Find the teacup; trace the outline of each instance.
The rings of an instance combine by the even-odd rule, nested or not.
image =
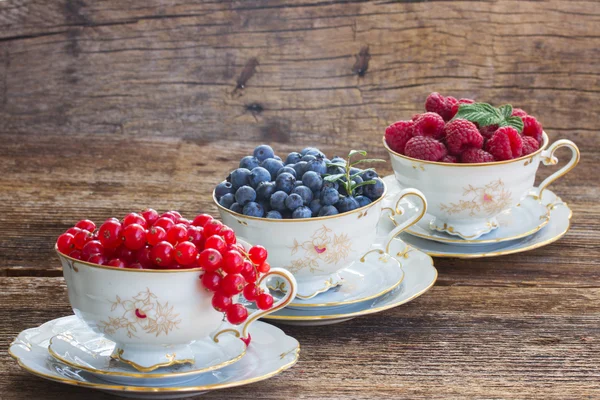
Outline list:
[[[432,230],[440,231],[466,239],[475,239],[499,226],[497,216],[517,205],[524,197],[529,195],[539,199],[545,188],[572,169],[579,162],[580,156],[577,146],[569,140],[559,140],[548,146],[548,136],[543,132],[543,144],[536,152],[513,160],[486,163],[470,164],[430,162],[407,157],[391,150],[383,137],[383,143],[390,156],[395,176],[401,187],[413,187],[422,191],[428,199],[428,213],[429,225]],[[533,187],[540,160],[545,165],[555,165],[558,161],[553,153],[560,147],[568,147],[572,153],[571,160],[563,167],[544,180],[537,188]]]
[[[63,267],[63,273],[67,284],[69,300],[74,311],[91,329],[116,343],[112,357],[145,372],[161,367],[194,362],[193,352],[189,346],[193,341],[210,337],[217,343],[220,334],[232,333],[239,337],[247,338],[249,326],[259,318],[284,307],[294,298],[296,291],[296,280],[288,271],[274,268],[258,282],[266,289],[266,280],[275,276],[290,285],[291,291],[268,310],[258,310],[250,314],[244,323],[236,326],[223,321],[223,313],[216,311],[211,304],[212,294],[202,286],[200,277],[204,272],[200,269],[170,270],[132,269],[109,267],[76,260],[57,251]]]
[[[298,287],[296,297],[303,299],[309,299],[343,283],[338,272],[360,259],[364,260],[365,255],[372,252],[387,253],[387,248],[382,249],[373,244],[376,238],[377,226],[383,212],[389,212],[393,214],[395,210],[382,208],[382,201],[387,191],[386,187],[383,195],[377,200],[363,207],[338,215],[300,219],[270,219],[247,216],[232,211],[220,205],[213,194],[213,199],[219,209],[223,222],[234,230],[237,236],[252,243],[260,243],[268,250],[270,264],[284,269],[294,274]],[[415,196],[420,202],[419,208],[412,209],[413,215],[407,217],[404,222],[391,232],[387,239],[388,247],[391,240],[401,232],[416,223],[426,212],[427,204],[425,197],[419,190],[405,189],[397,195],[399,199],[408,196]]]

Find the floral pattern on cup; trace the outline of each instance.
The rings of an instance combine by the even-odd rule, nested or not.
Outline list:
[[[291,247],[291,256],[301,253],[302,257],[291,261],[291,265],[284,267],[294,273],[307,268],[312,272],[320,271],[319,267],[319,262],[323,262],[330,265],[335,265],[343,261],[346,261],[352,252],[351,241],[346,233],[337,234],[331,229],[324,225],[312,234],[309,240],[299,243],[295,238]]]
[[[477,213],[483,211],[487,213],[491,216],[496,215],[511,205],[511,192],[505,189],[504,183],[500,178],[481,187],[476,187],[470,184],[463,188],[463,196],[465,200],[461,199],[458,203],[440,204],[440,209],[449,214],[457,214],[463,212],[469,212],[469,216],[473,216]]]

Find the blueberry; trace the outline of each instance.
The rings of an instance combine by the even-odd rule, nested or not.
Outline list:
[[[243,209],[243,214],[249,216],[255,217],[259,217],[260,218],[264,216],[264,211],[263,207],[259,204],[255,202],[250,202],[244,206]]]
[[[250,177],[251,173],[250,170],[243,168],[238,168],[230,173],[228,180],[232,185],[233,189],[236,190],[241,187],[245,185],[250,185]]]
[[[371,201],[368,197],[364,196],[357,196],[355,198],[359,205],[359,207],[362,207],[367,205],[371,203]]]
[[[364,171],[359,175],[363,180],[364,181],[371,180],[378,177],[378,174],[373,170],[366,170],[368,171]]]
[[[319,190],[323,187],[323,179],[320,174],[314,171],[307,171],[302,177],[302,181],[306,187],[308,187],[311,191],[315,192]]]
[[[312,215],[311,209],[305,206],[301,206],[294,210],[292,214],[292,218],[295,219],[310,218]]]
[[[294,188],[292,192],[294,194],[299,194],[303,201],[303,205],[307,205],[312,201],[313,197],[313,193],[308,187],[304,186],[299,186],[295,188]]]
[[[303,175],[306,171],[307,162],[303,161],[299,161],[298,163],[294,164],[293,168],[295,169],[297,178],[298,177],[302,177]]]
[[[292,217],[292,213],[291,211],[286,209],[287,210],[280,211],[281,216],[282,214],[283,219],[291,219]]]
[[[276,175],[277,176],[278,176],[282,173],[286,172],[291,174],[295,177],[297,178],[296,172],[295,169],[289,166],[284,166],[283,168],[279,169]]]
[[[332,164],[333,163],[340,164],[346,164],[346,160],[340,157],[337,157],[337,156],[331,159]]]
[[[318,149],[311,147],[307,147],[305,148],[299,153],[303,156],[309,153],[309,151],[315,151],[313,150],[319,151]]]
[[[309,155],[316,156],[320,156],[325,157],[323,153],[318,149],[316,148],[309,147],[304,149],[303,149],[301,153],[304,156]]]
[[[266,215],[266,218],[277,219],[281,219],[283,218],[280,212],[274,210],[270,210]]]
[[[215,195],[217,199],[219,199],[224,195],[230,193],[234,193],[235,191],[233,188],[232,183],[228,182],[225,181],[218,184],[215,189]]]
[[[250,179],[250,184],[253,188],[257,188],[260,183],[265,182],[269,182],[271,181],[271,177],[270,172],[266,169],[262,167],[257,167],[253,169],[252,168]]]
[[[270,173],[271,179],[272,180],[276,179],[277,173],[278,171],[284,167],[284,164],[280,161],[273,158],[272,158],[264,160],[261,164],[261,167],[265,168]]]
[[[242,206],[244,206],[250,202],[254,202],[256,198],[256,193],[254,189],[252,187],[248,186],[242,186],[236,191],[235,196],[236,202],[238,203]]]
[[[318,157],[313,160],[309,161],[306,168],[306,171],[314,171],[322,175],[323,174],[327,173],[327,166],[323,158],[322,157]]]
[[[222,206],[229,209],[234,202],[235,202],[235,198],[234,194],[230,193],[227,193],[220,198],[219,203]]]
[[[253,155],[260,161],[262,161],[268,158],[273,158],[274,156],[274,152],[272,148],[270,146],[263,144],[264,145],[257,146],[254,150]]]
[[[335,166],[330,166],[326,168],[326,173],[333,175],[336,174],[341,174],[345,173],[345,169],[341,167]]]
[[[379,178],[374,178],[375,182],[374,184],[366,185],[362,188],[364,188],[363,192],[365,196],[369,197],[371,200],[375,200],[381,197],[383,194],[385,187],[383,181]]]
[[[324,181],[322,188],[322,189],[333,188],[337,190],[339,187],[339,185],[337,181],[336,182]]]
[[[301,186],[303,186],[303,182],[300,180],[296,180],[294,184],[294,188]]]
[[[354,197],[350,196],[345,196],[340,198],[340,199],[336,205],[337,209],[342,213],[354,210],[355,209],[359,208],[359,205],[357,201]]]
[[[252,156],[246,156],[241,159],[241,160],[239,164],[239,168],[245,168],[249,170],[251,170],[256,167],[259,166],[259,161],[256,157]]]
[[[310,202],[309,207],[311,210],[313,218],[314,217],[316,217],[322,207],[321,203],[319,199],[315,199]]]
[[[301,160],[302,155],[300,153],[294,152],[292,152],[288,154],[288,155],[285,162],[286,165],[291,164],[295,164]]]
[[[280,157],[276,155],[275,154],[273,158],[279,161],[282,161],[281,157]]]
[[[257,186],[256,191],[256,193],[257,199],[262,200],[269,200],[272,194],[276,192],[275,183],[273,182],[262,182]]]
[[[355,189],[353,194],[357,196],[363,194],[363,190],[364,186],[362,186]],[[363,182],[363,179],[358,175],[352,178],[352,180],[357,184],[359,184]]]
[[[286,198],[285,203],[286,207],[291,211],[295,210],[303,205],[303,201],[302,197],[298,194],[296,193],[292,193]]]
[[[306,155],[301,158],[301,161],[304,161],[309,162],[314,160],[317,158],[313,155]]]
[[[332,188],[328,188],[323,190],[322,190],[320,199],[323,206],[324,205],[331,205],[336,204],[339,200],[339,193],[336,189]]]
[[[329,216],[339,214],[339,213],[335,206],[331,205],[324,205],[320,210],[318,214],[319,218],[321,216]]]
[[[243,208],[239,203],[235,202],[230,206],[230,210],[237,213],[242,214],[243,212]]]
[[[286,210],[285,201],[287,199],[288,195],[283,191],[277,191],[271,196],[270,200],[270,204],[272,209],[280,212]]]
[[[354,167],[351,167],[350,170],[350,175],[354,175],[359,173],[363,171],[362,170]]]
[[[275,182],[276,184],[276,189],[279,191],[283,191],[286,193],[290,193],[292,190],[294,186],[296,179],[292,174],[287,173],[283,173],[277,177]]]
[[[257,200],[256,202],[261,205],[265,213],[269,211],[271,211],[270,201],[268,200]]]

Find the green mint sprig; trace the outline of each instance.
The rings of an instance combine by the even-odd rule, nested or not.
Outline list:
[[[520,133],[522,132],[524,124],[521,118],[517,116],[512,116],[513,107],[509,104],[496,108],[486,103],[473,103],[471,104],[461,104],[454,119],[465,119],[472,122],[476,122],[479,126],[498,125],[499,127],[510,126],[514,128]]]
[[[354,155],[359,154],[366,158],[367,152],[363,150],[351,150],[348,155],[346,163],[327,163],[327,167],[334,166],[344,169],[345,173],[333,174],[326,174],[324,177],[324,181],[333,182],[339,181],[339,184],[344,186],[348,194],[353,195],[356,189],[362,186],[376,183],[376,180],[369,180],[358,183],[351,179],[366,171],[374,170],[374,168],[370,168],[364,169],[357,173],[353,174],[350,173],[351,168],[363,163],[378,162],[386,162],[385,160],[379,159],[369,159],[365,158],[357,160],[353,162],[351,160]]]

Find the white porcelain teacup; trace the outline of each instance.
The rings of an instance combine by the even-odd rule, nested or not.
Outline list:
[[[377,226],[383,211],[394,213],[390,208],[382,209],[382,201],[388,191],[386,187],[383,195],[377,200],[365,206],[352,211],[332,216],[318,217],[302,219],[271,219],[246,216],[232,211],[219,205],[213,193],[213,199],[219,209],[223,222],[234,230],[237,236],[252,243],[262,244],[268,251],[270,264],[292,272],[298,284],[297,298],[308,299],[343,283],[338,272],[373,251],[386,254],[387,249],[377,248],[374,244],[377,232]],[[401,232],[416,223],[426,212],[427,203],[421,191],[405,188],[397,197],[415,196],[420,202],[419,208],[413,209],[414,215],[406,218],[404,223],[400,225],[388,235],[388,247],[391,240]]]
[[[193,352],[189,345],[194,341],[210,337],[217,343],[219,335],[229,332],[246,339],[250,324],[259,318],[284,307],[294,298],[296,290],[295,278],[288,271],[274,268],[260,279],[261,286],[266,288],[266,280],[274,276],[285,281],[292,289],[290,293],[275,303],[269,311],[258,310],[250,314],[243,324],[235,326],[223,321],[223,313],[214,310],[211,303],[212,293],[203,287],[199,278],[203,273],[201,269],[173,270],[129,269],[104,266],[76,260],[57,251],[62,264],[70,303],[75,313],[92,329],[116,343],[113,358],[129,364],[141,371],[147,372],[162,367],[194,361]]]
[[[430,229],[441,231],[467,239],[474,239],[498,227],[497,216],[517,205],[525,196],[529,195],[539,198],[546,187],[576,166],[580,157],[578,147],[569,140],[559,140],[548,146],[548,136],[544,133],[542,146],[536,152],[513,160],[476,164],[444,163],[419,160],[402,155],[391,150],[383,137],[383,143],[389,154],[396,179],[402,187],[416,188],[422,191],[428,200],[428,214]],[[553,153],[560,147],[568,147],[572,153],[571,160],[563,167],[544,180],[537,189],[533,187],[540,160],[545,165],[555,165],[558,161]]]

